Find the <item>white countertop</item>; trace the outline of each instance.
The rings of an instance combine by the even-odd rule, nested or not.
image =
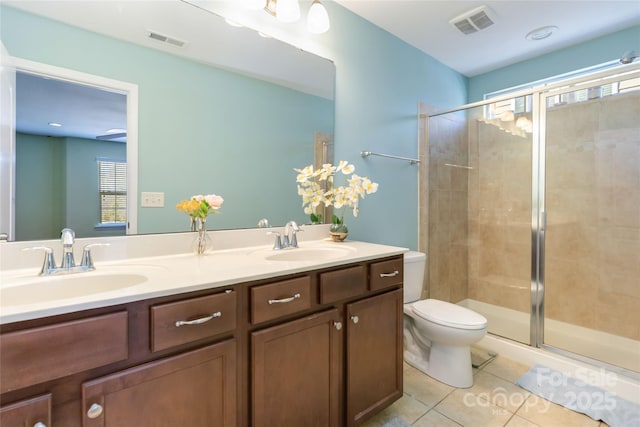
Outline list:
[[[38,277],[39,268],[2,269],[2,282],[0,286],[0,324],[26,320],[164,296],[201,290],[218,288],[244,282],[269,278],[406,253],[406,248],[354,241],[337,243],[324,239],[299,242],[300,249],[290,248],[274,252],[271,245],[248,246],[216,250],[206,255],[182,254],[131,258],[104,262],[95,261],[96,270],[60,276]],[[113,277],[116,281],[118,274],[131,274],[143,276],[146,280],[141,283],[119,289],[93,292],[90,288],[81,288],[85,277],[89,281],[104,276]],[[286,251],[306,251],[325,250],[329,253],[337,247],[340,256],[329,259],[307,259],[292,261],[267,259],[272,255]],[[3,303],[2,293],[12,292],[8,289],[28,282],[32,287],[35,282],[38,289],[43,289],[42,296],[36,290],[27,303],[17,305],[8,301],[12,305]],[[65,280],[76,282],[83,295],[59,297],[53,289]],[[54,296],[48,297],[47,292]]]

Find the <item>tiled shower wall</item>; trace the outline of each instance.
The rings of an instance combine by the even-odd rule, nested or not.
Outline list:
[[[469,222],[469,298],[480,301],[528,313],[530,312],[531,246],[531,135],[525,133],[521,136],[510,134],[495,124],[473,120],[470,125],[469,139],[470,163],[474,170],[469,170],[469,198],[468,202]]]
[[[545,298],[547,317],[639,340],[640,336],[640,218],[640,95],[638,91],[550,109],[547,115],[547,163],[546,208],[547,212]]]
[[[428,126],[428,220],[429,224],[427,244],[428,261],[427,278],[428,297],[452,302],[456,302],[467,298],[468,260],[467,242],[468,234],[467,202],[468,198],[468,169],[449,166],[445,164],[466,166],[468,162],[467,124],[463,115],[449,114],[429,119]]]

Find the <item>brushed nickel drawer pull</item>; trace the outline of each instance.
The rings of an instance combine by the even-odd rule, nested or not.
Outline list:
[[[219,312],[212,313],[211,315],[197,319],[188,321],[184,320],[176,321],[175,325],[176,327],[180,327],[184,325],[198,325],[209,321],[213,319],[214,318],[221,317],[222,313],[218,311]]]
[[[287,303],[295,300],[301,298],[301,296],[298,292],[291,297],[280,299],[272,299],[268,300],[268,304],[281,303]]]
[[[393,277],[397,276],[400,272],[397,270],[396,270],[391,273],[381,273],[378,275],[382,278],[389,277]]]

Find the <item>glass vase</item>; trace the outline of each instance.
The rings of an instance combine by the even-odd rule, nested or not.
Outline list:
[[[195,238],[192,246],[193,252],[197,255],[204,255],[207,251],[211,250],[212,243],[206,229],[206,218],[197,218],[196,221],[196,238]]]

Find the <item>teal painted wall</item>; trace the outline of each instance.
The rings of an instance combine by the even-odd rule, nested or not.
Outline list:
[[[626,51],[640,52],[640,25],[597,38],[541,56],[492,71],[469,79],[469,102],[481,101],[485,94],[500,90],[582,69],[612,61],[618,61]]]
[[[64,171],[66,192],[65,209],[65,226],[72,228],[79,236],[101,236],[124,235],[124,229],[103,228],[95,229],[100,220],[99,181],[97,159],[104,158],[115,160],[126,160],[126,148],[124,144],[120,143],[73,138],[65,138],[65,167]]]
[[[355,164],[357,173],[379,183],[379,190],[362,201],[360,216],[355,219],[349,214],[345,215],[352,239],[403,246],[416,249],[418,244],[418,167],[407,162],[376,157],[361,158],[360,152],[366,150],[413,158],[418,156],[418,128],[417,113],[418,103],[422,101],[439,108],[446,108],[467,103],[466,78],[453,70],[333,2],[325,2],[331,18],[331,29],[325,36],[328,48],[336,65],[336,95],[335,160],[344,159]]]
[[[99,206],[97,158],[109,158],[115,160],[126,160],[126,149],[124,144],[75,138],[56,138],[44,136],[16,133],[16,239],[21,240],[30,240],[46,238],[52,239],[59,238],[61,228],[70,227],[80,236],[87,237],[121,235],[125,231],[114,229],[95,229],[100,220]]]
[[[356,173],[380,183],[379,191],[362,202],[358,219],[346,216],[353,239],[417,248],[418,200],[418,167],[405,162],[374,157],[362,159],[359,152],[367,150],[409,157],[417,157],[417,105],[421,101],[442,109],[463,104],[467,101],[467,78],[333,2],[326,2],[333,28],[321,38],[336,66],[335,127],[333,113],[327,118],[327,100],[317,99],[316,105],[302,107],[301,94],[261,82],[248,83],[247,78],[201,65],[186,62],[166,54],[134,46],[4,8],[1,15],[3,42],[11,54],[29,59],[139,84],[139,191],[164,191],[166,208],[162,209],[139,209],[139,232],[186,230],[187,222],[173,207],[176,202],[197,193],[214,192],[226,198],[221,214],[211,221],[211,228],[224,228],[233,219],[244,218],[251,223],[263,216],[271,218],[283,212],[286,218],[306,222],[296,193],[294,168],[313,162],[307,124],[312,116],[316,130],[334,129],[335,158],[348,160],[356,165]],[[193,107],[189,121],[177,123],[172,120],[171,109],[178,99],[187,99]],[[261,176],[279,179],[282,184],[261,189],[260,196],[247,198],[247,189],[263,186]],[[264,143],[260,149],[250,151],[240,141],[257,139]],[[243,164],[227,164],[226,153],[245,156]],[[271,103],[275,92],[288,91],[285,102]],[[45,39],[38,36],[44,28],[56,31],[57,37]],[[261,126],[259,120],[276,120],[276,126]],[[247,171],[258,171],[258,179],[247,179]],[[220,123],[232,124],[223,132],[217,131]],[[15,37],[29,27],[28,36]],[[101,49],[90,48],[95,42],[100,43]]]
[[[59,197],[64,187],[64,178],[63,174],[65,158],[64,140],[60,138],[46,138],[32,135],[17,133],[16,138],[16,217],[22,219],[16,222],[16,240],[31,240],[45,236],[49,238],[58,237],[64,221],[64,201]]]
[[[301,167],[313,162],[313,146],[314,132],[332,133],[334,126],[334,110],[332,101],[194,62],[154,50],[125,43],[4,7],[1,14],[2,40],[11,55],[137,84],[139,91],[139,146],[138,191],[163,191],[165,195],[165,208],[139,208],[139,232],[186,231],[189,226],[187,217],[175,209],[176,203],[195,194],[217,193],[226,199],[221,213],[207,224],[212,229],[255,226],[261,217],[266,217],[276,224],[283,224],[298,213],[301,223],[305,218],[300,208],[301,201],[296,191],[294,167]]]

